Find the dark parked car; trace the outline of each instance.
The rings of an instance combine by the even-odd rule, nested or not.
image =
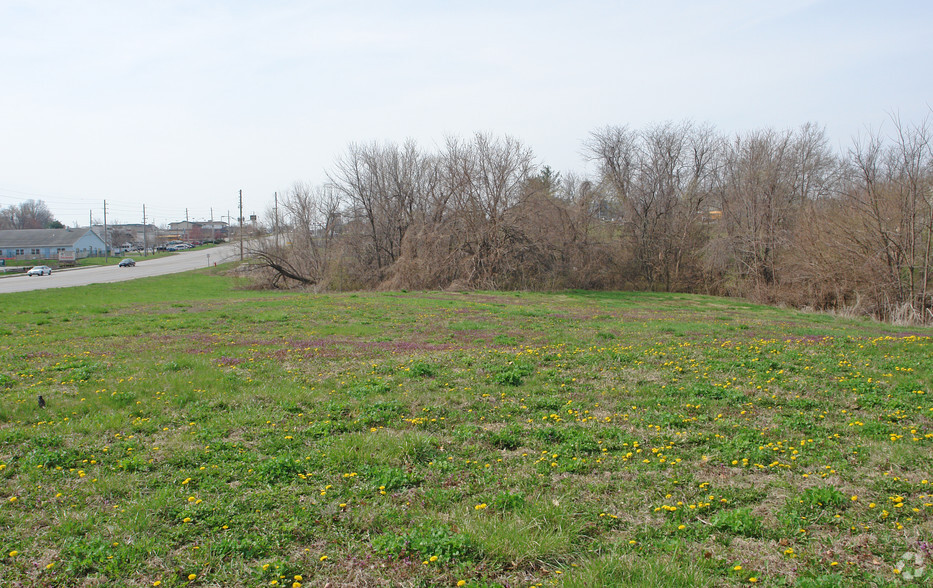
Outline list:
[[[134,267],[135,265],[135,260],[131,258],[126,258],[119,262],[119,267]]]

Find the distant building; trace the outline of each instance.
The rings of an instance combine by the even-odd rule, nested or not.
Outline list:
[[[8,259],[57,259],[60,252],[73,252],[76,258],[104,255],[105,249],[105,244],[103,240],[93,229],[85,228],[39,229],[0,230],[0,257]]]
[[[130,223],[128,224],[108,224],[107,229],[111,249],[128,249],[133,247],[142,246],[148,241],[151,244],[155,242],[159,233],[159,229],[154,224]],[[92,229],[100,235],[104,234],[103,225],[94,225]]]
[[[169,222],[169,230],[173,232],[181,232],[190,231],[196,228],[200,228],[202,223],[185,221],[181,221],[179,222]]]
[[[181,221],[169,223],[169,228],[168,232],[175,238],[184,238],[190,240],[206,240],[216,238],[222,238],[226,237],[227,229],[227,223],[222,221],[217,221],[209,222]]]
[[[209,222],[201,223],[201,231],[214,231],[218,234],[226,234],[228,223],[221,221],[215,221]]]

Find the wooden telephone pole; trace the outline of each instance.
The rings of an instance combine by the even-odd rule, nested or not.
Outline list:
[[[107,208],[106,199],[103,202],[103,230],[104,234],[103,237],[105,245],[105,263],[109,258],[109,241],[107,233]]]
[[[239,230],[240,252],[240,261],[242,262],[244,258],[243,239],[243,209],[242,188],[239,192]]]

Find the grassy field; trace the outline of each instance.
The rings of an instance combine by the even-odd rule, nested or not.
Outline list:
[[[739,301],[688,295],[616,293],[387,293],[322,295],[241,290],[232,278],[208,271],[110,285],[0,296],[4,319],[0,328],[0,586],[19,586],[628,586],[768,585],[777,586],[923,585],[933,579],[933,331],[768,308]]]

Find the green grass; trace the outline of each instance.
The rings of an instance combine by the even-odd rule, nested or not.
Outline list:
[[[933,331],[807,314],[712,297],[643,293],[369,293],[325,295],[252,291],[216,269],[109,285],[0,295],[4,316],[0,338],[0,585],[108,586],[291,585],[522,586],[712,586],[756,584],[771,586],[923,585],[913,553],[929,560],[933,532]]]

